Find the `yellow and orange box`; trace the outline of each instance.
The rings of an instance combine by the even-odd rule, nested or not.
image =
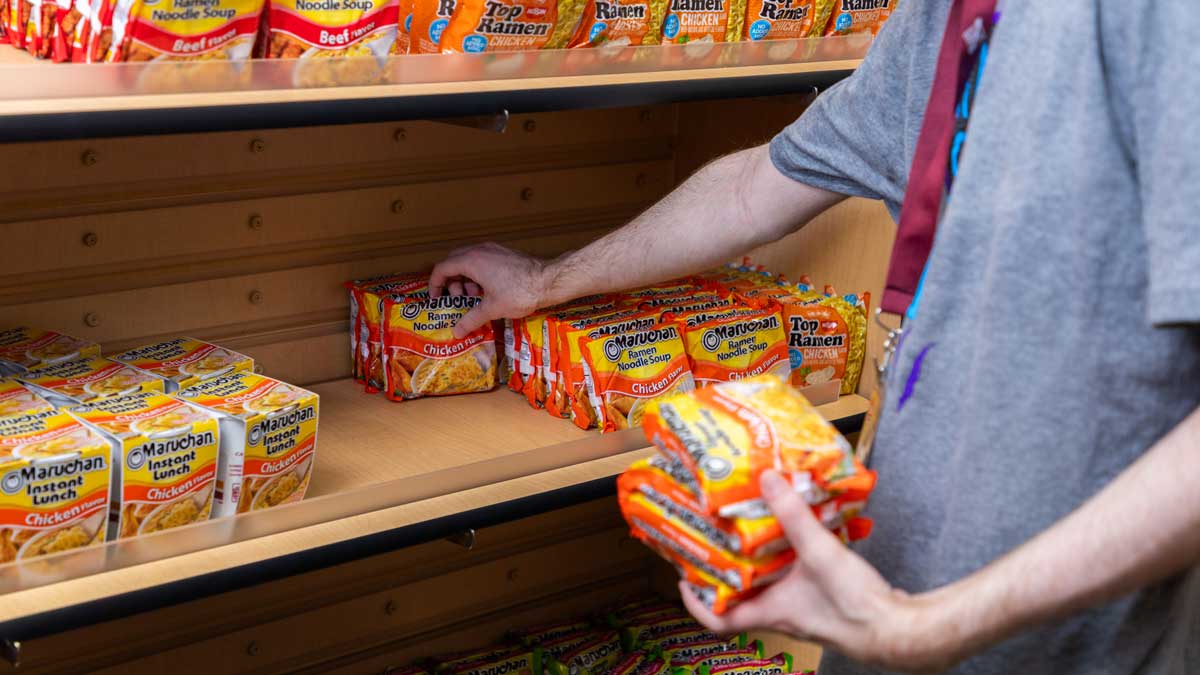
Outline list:
[[[166,393],[172,393],[220,375],[242,371],[254,371],[254,361],[249,357],[216,345],[186,337],[181,337],[137,348],[109,357],[113,360],[165,379]]]
[[[45,399],[15,380],[0,377],[0,417],[28,414],[48,410],[53,410],[55,407]]]
[[[101,352],[98,344],[53,331],[27,327],[17,327],[6,329],[0,329],[0,375],[18,375],[32,369],[84,357],[98,357]]]
[[[91,405],[75,407],[70,412],[109,441],[113,452],[111,511],[117,539],[148,534],[207,520],[212,509],[219,455],[219,424],[215,414],[192,407],[175,398],[154,392],[142,392],[133,395],[106,399]]]
[[[78,359],[40,367],[18,378],[57,406],[64,407],[93,402],[108,397],[132,394],[141,391],[165,392],[165,378],[100,357]]]
[[[29,414],[0,417],[0,562],[23,560],[100,543],[106,539],[110,496],[111,448],[104,438],[65,412],[45,410]]]
[[[308,487],[315,459],[320,398],[315,393],[274,379],[246,372],[236,372],[209,380],[179,392],[178,397],[192,405],[217,414],[219,419],[220,455],[212,516],[219,517],[265,509],[302,500]]]

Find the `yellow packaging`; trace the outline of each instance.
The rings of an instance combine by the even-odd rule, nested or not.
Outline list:
[[[0,562],[11,562],[100,543],[105,540],[109,506],[110,446],[103,438],[68,414],[52,410],[45,410],[31,414],[0,418]]]
[[[31,369],[84,357],[98,357],[101,352],[98,344],[56,332],[26,327],[18,327],[0,330],[0,375],[19,375]]]
[[[221,375],[241,371],[254,371],[254,362],[250,357],[206,342],[184,337],[136,348],[111,357],[111,359],[164,378],[167,393],[171,393]]]
[[[48,410],[53,410],[54,406],[38,395],[15,380],[0,377],[0,417],[28,414]]]
[[[78,359],[41,367],[24,375],[19,379],[54,404],[63,407],[86,403],[109,397],[132,394],[141,391],[165,392],[165,382],[163,378],[104,358],[95,357]]]
[[[372,84],[384,81],[384,66],[396,40],[399,20],[399,0],[271,0],[262,30],[266,43],[266,57],[271,58],[297,59],[292,84],[303,87],[349,84]]]
[[[191,407],[176,398],[153,392],[141,392],[134,395],[104,399],[94,404],[72,408],[71,413],[109,441],[112,448],[111,520],[117,539],[152,533],[208,519],[212,508],[218,461],[218,420],[215,414]]]
[[[229,70],[221,69],[225,76],[231,75],[251,57],[265,0],[115,0],[112,22],[112,43],[105,60],[112,62],[137,61],[206,61],[229,66]]]
[[[237,372],[215,378],[179,392],[180,399],[218,415],[220,446],[213,517],[221,517],[300,501],[307,490],[315,457],[319,403],[318,396],[314,393],[273,379],[247,372]]]
[[[649,405],[658,398],[693,390],[695,386],[683,343],[681,324],[671,322],[661,324],[650,329],[604,335],[593,338],[581,337],[584,365],[584,378],[590,400],[602,431],[612,431],[639,426]]]

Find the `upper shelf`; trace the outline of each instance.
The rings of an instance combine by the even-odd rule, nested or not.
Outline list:
[[[844,78],[856,68],[872,42],[868,35],[798,40],[481,54],[398,56],[381,66],[372,59],[273,60],[249,62],[240,67],[217,61],[63,65],[36,61],[15,49],[0,47],[0,142],[286,127],[313,125],[654,104],[689,100],[804,93]],[[308,86],[316,80],[340,82],[334,86]]]
[[[607,434],[581,431],[568,422],[528,408],[523,397],[507,391],[397,403],[366,395],[349,379],[312,386],[321,397],[317,455],[311,486],[305,501],[284,507],[190,526],[0,567],[0,639],[30,638],[323,567],[613,494],[613,477],[635,460],[651,453],[639,429]],[[867,406],[865,398],[852,394],[818,409],[847,433],[860,425]]]

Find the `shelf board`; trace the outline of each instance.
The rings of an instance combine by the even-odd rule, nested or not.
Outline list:
[[[52,64],[0,46],[0,142],[287,127],[392,120],[657,104],[690,100],[802,93],[834,83],[855,70],[870,44],[869,35],[799,40],[531,52],[472,55],[413,55],[393,57],[380,70],[382,83],[313,88],[296,86],[296,74],[305,60],[252,61],[244,71],[232,71],[222,62],[158,62],[115,64]]]
[[[296,505],[190,526],[134,540],[122,541],[0,568],[0,638],[30,638],[323,567],[609,495],[615,491],[614,477],[632,462],[653,453],[637,429],[610,434],[579,430],[569,422],[529,408],[523,398],[509,391],[395,403],[363,393],[353,381],[341,380],[311,387],[321,395],[317,456],[309,498]],[[818,408],[847,433],[860,424],[868,402],[856,394]]]

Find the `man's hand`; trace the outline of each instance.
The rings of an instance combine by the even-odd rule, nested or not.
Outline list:
[[[546,264],[538,259],[493,243],[457,249],[433,269],[430,282],[430,293],[433,298],[446,293],[453,295],[483,295],[484,300],[458,321],[453,330],[455,337],[461,338],[493,319],[502,318],[518,318],[528,315],[541,306],[547,284]]]
[[[736,606],[722,616],[713,615],[681,582],[684,603],[697,620],[715,632],[725,635],[757,627],[818,642],[854,659],[891,669],[917,672],[943,670],[958,659],[948,641],[932,632],[922,610],[927,601],[892,588],[871,565],[844,545],[817,521],[810,508],[777,472],[766,472],[761,479],[761,491],[798,556],[788,574],[752,599]]]

